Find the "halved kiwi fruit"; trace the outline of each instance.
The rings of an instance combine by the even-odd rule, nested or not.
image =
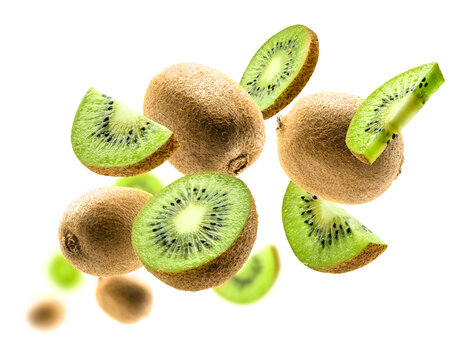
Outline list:
[[[310,78],[316,66],[319,52],[319,45],[317,35],[304,25],[295,25],[284,29],[266,41],[259,49],[251,60],[243,75],[240,84],[254,99],[262,112],[264,119],[270,118],[289,104],[302,90]]]
[[[290,245],[294,253],[303,264],[317,271],[332,273],[342,273],[354,270],[367,264],[376,258],[386,249],[387,245],[365,226],[336,204],[319,198],[307,192],[290,181],[285,194],[282,209],[282,217],[285,232]]]
[[[73,150],[80,161],[91,170],[99,174],[113,176],[128,176],[140,174],[149,171],[164,162],[178,146],[176,139],[170,130],[152,120],[141,115],[114,99],[90,87],[85,95],[77,111],[72,128],[71,138]]]
[[[55,285],[62,289],[66,290],[70,290],[75,288],[79,286],[83,279],[82,273],[76,269],[65,259],[61,253],[56,253],[52,258],[49,263],[48,268],[48,273],[50,278]]]
[[[270,245],[251,256],[243,267],[236,275],[220,286],[215,288],[214,291],[223,298],[235,304],[249,304],[258,301],[268,293],[274,284],[278,275],[280,266],[278,251],[275,246]]]
[[[253,198],[245,183],[234,177],[219,173],[199,173],[181,178],[161,190],[142,210],[134,222],[132,236],[133,246],[138,256],[147,269],[159,279],[177,289],[195,291],[217,286],[221,284],[236,273],[247,259],[256,238],[257,230],[257,214]]]
[[[371,94],[362,104],[353,118],[346,136],[346,144],[352,152],[358,159],[367,164],[373,164],[382,153],[390,142],[396,138],[398,134],[413,117],[445,81],[437,63],[428,63],[409,70],[393,78],[382,85]]]
[[[119,179],[113,184],[117,186],[129,187],[138,189],[143,190],[152,194],[153,195],[157,194],[164,186],[161,180],[157,176],[152,173],[147,173],[139,175],[130,177],[123,177]]]

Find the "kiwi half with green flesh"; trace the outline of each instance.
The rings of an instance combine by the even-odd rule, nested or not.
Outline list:
[[[270,245],[251,256],[242,269],[233,277],[219,287],[214,288],[214,291],[223,298],[233,303],[240,304],[249,304],[258,301],[267,294],[274,284],[278,275],[280,266],[278,252],[275,246]]]
[[[409,70],[389,80],[373,92],[362,104],[353,118],[346,136],[346,144],[352,152],[358,159],[367,164],[373,164],[382,153],[390,142],[396,138],[398,134],[412,118],[438,89],[443,84],[444,79],[437,63],[428,63]]]
[[[227,76],[212,68],[200,64],[190,63],[180,63],[172,66],[162,71],[151,80],[145,95],[143,111],[146,116],[155,119],[173,131],[179,142],[179,149],[169,158],[169,162],[179,171],[184,174],[213,171],[236,175],[244,171],[260,156],[265,140],[265,129],[262,114],[253,100],[240,85]]]
[[[90,87],[85,95],[77,111],[72,128],[71,139],[73,150],[79,160],[91,170],[99,174],[113,176],[129,176],[144,173],[163,163],[174,151],[178,145],[174,136],[170,130],[152,120],[141,115],[114,99]]]
[[[164,186],[162,182],[158,177],[151,173],[143,174],[131,177],[123,177],[119,179],[113,184],[117,186],[129,187],[138,189],[143,190],[152,194],[153,195],[157,194]]]
[[[240,84],[254,99],[262,112],[264,119],[270,118],[289,104],[302,90],[310,78],[316,66],[319,53],[319,45],[317,35],[304,25],[295,25],[284,29],[266,41],[259,49],[251,60],[243,75]]]
[[[294,253],[303,264],[317,271],[332,273],[342,273],[354,270],[363,266],[374,260],[386,249],[387,245],[383,242],[365,226],[335,203],[323,200],[307,192],[291,182],[288,186],[283,200],[282,213],[283,224],[287,239]]]
[[[57,327],[63,322],[65,315],[65,309],[63,305],[60,301],[53,299],[45,299],[40,301],[35,304],[28,310],[27,314],[27,318],[30,325],[39,330],[47,331],[53,329]]]
[[[257,235],[257,214],[253,197],[244,182],[229,175],[218,173],[199,173],[182,177],[161,190],[143,209],[134,222],[132,234],[133,246],[138,256],[148,271],[167,284],[181,290],[197,291],[220,285],[236,273],[245,262],[249,255]]]
[[[326,200],[348,204],[358,204],[370,201],[380,196],[399,175],[404,158],[403,140],[401,134],[388,148],[383,155],[372,165],[365,164],[357,160],[348,148],[345,141],[347,130],[352,119],[362,101],[360,97],[347,94],[332,92],[323,92],[307,96],[297,101],[288,113],[278,121],[277,135],[279,160],[284,171],[293,182],[302,188]]]
[[[80,271],[76,269],[65,259],[61,253],[56,253],[52,258],[49,263],[48,268],[48,273],[50,278],[54,284],[60,288],[65,290],[69,290],[73,289],[77,287],[82,283],[83,277]]]
[[[149,315],[152,307],[153,299],[153,295],[149,286],[140,280],[131,277],[123,276],[112,276],[114,277],[99,278],[96,291],[96,298],[99,305],[104,312],[114,319],[122,323],[129,324],[134,323]]]
[[[81,196],[69,205],[62,216],[58,231],[61,251],[70,264],[79,270],[91,275],[102,276],[110,276],[124,274],[135,270],[143,266],[132,248],[131,235],[133,221],[139,212],[153,195],[141,190],[129,188],[112,186],[91,191]]]

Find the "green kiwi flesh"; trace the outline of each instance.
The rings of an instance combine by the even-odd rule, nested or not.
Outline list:
[[[135,175],[146,172],[159,165],[166,160],[175,149],[177,145],[175,138],[170,130],[152,120],[147,118],[114,99],[90,87],[85,95],[77,111],[73,124],[71,136],[73,150],[80,161],[91,170],[102,175],[119,176],[126,176]]]
[[[130,177],[123,177],[119,179],[113,184],[117,186],[129,187],[138,189],[143,190],[152,194],[153,195],[157,194],[164,186],[161,180],[155,175],[151,173],[147,173],[139,175]]]
[[[264,119],[269,118],[277,113],[290,103],[302,90],[310,78],[315,68],[318,58],[318,40],[316,34],[304,25],[293,25],[274,35],[263,44],[252,58],[243,75],[240,84],[253,98],[262,112]]]
[[[412,118],[423,106],[445,81],[437,63],[429,63],[411,69],[389,80],[373,92],[362,104],[353,118],[346,136],[346,144],[353,154],[360,160],[371,165],[381,154],[390,142],[396,138],[398,134]]]
[[[248,304],[256,302],[265,296],[271,289],[275,282],[279,272],[279,259],[278,252],[275,246],[270,245],[251,256],[245,265],[236,275],[220,286],[213,290],[223,298],[235,304]]]
[[[145,205],[133,223],[132,242],[136,253],[147,269],[164,282],[179,289],[196,291],[221,284],[237,272],[248,256],[256,237],[257,223],[254,201],[248,188],[241,180],[222,173],[199,173],[180,178],[163,189]]]
[[[49,263],[48,267],[48,271],[49,277],[54,284],[58,287],[62,289],[67,290],[73,289],[77,287],[81,284],[83,277],[81,272],[73,267],[64,257],[61,253],[56,253],[52,258]]]
[[[290,181],[285,194],[282,209],[283,226],[289,243],[294,253],[302,263],[311,268],[320,272],[341,273],[354,270],[371,262],[386,249],[387,245],[383,242],[365,226],[335,203],[323,200],[307,192]]]

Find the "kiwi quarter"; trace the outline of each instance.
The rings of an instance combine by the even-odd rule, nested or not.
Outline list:
[[[131,232],[133,222],[138,213],[152,196],[145,191],[129,188],[113,186],[94,190],[85,194],[71,203],[63,214],[59,227],[59,238],[61,251],[70,264],[79,270],[92,275],[101,276],[108,276],[124,274],[138,269],[142,265],[134,251],[131,242]]]
[[[27,318],[30,325],[39,330],[45,330],[43,331],[51,330],[59,326],[63,322],[65,315],[65,309],[63,305],[60,301],[53,299],[46,299],[40,301],[35,304],[28,310],[27,314]]]
[[[317,64],[319,52],[319,42],[316,34],[304,25],[295,25],[286,28],[273,36],[263,44],[252,58],[243,75],[240,84],[254,99],[262,112],[265,120],[276,114],[289,104],[302,90],[310,78]]]
[[[361,105],[353,118],[346,135],[346,144],[356,157],[367,164],[373,164],[386,148],[390,141],[396,139],[397,135],[438,89],[443,84],[444,79],[437,63],[428,63],[409,70],[393,78],[382,85],[371,94]]]
[[[143,190],[152,194],[152,195],[156,195],[164,186],[161,180],[157,176],[152,173],[147,173],[139,175],[130,177],[123,177],[118,179],[113,185],[119,186],[130,187],[138,189]]]
[[[128,324],[134,323],[149,315],[152,307],[153,299],[152,291],[148,285],[140,280],[131,277],[123,276],[112,276],[114,277],[99,278],[96,291],[96,298],[99,305],[104,312],[117,321]]]
[[[386,249],[387,245],[383,242],[365,226],[336,204],[319,198],[307,192],[291,182],[288,186],[283,200],[282,213],[283,223],[286,236],[294,253],[303,264],[317,271],[332,273],[342,273],[354,270],[367,264],[376,258]]]
[[[80,271],[76,269],[65,259],[61,253],[56,253],[52,258],[49,263],[48,268],[48,273],[50,278],[55,285],[60,288],[66,290],[70,290],[75,288],[79,286],[82,281],[83,276]]]
[[[151,80],[145,95],[143,110],[146,116],[155,119],[173,131],[178,139],[180,147],[169,159],[172,165],[183,174],[212,171],[236,175],[242,172],[256,160],[262,151],[265,139],[265,130],[261,113],[253,100],[242,87],[227,76],[216,70],[203,65],[192,63],[181,63],[165,69]]]
[[[193,291],[201,290],[220,285],[236,273],[244,263],[248,257],[257,235],[257,214],[253,197],[244,182],[232,176],[220,173],[198,173],[181,178],[167,186],[146,205],[134,221],[132,237],[134,249],[148,271],[167,284],[178,289]]]
[[[99,174],[113,176],[129,176],[144,173],[156,167],[165,161],[177,147],[177,141],[170,130],[152,120],[141,115],[114,99],[90,87],[85,95],[77,111],[72,128],[71,138],[73,150],[80,161],[91,170]]]
[[[368,202],[381,195],[399,175],[404,157],[403,141],[401,135],[393,142],[379,159],[371,166],[358,161],[352,154],[346,145],[345,140],[346,133],[353,116],[362,102],[360,97],[341,93],[325,92],[307,96],[298,101],[292,108],[289,113],[280,120],[277,130],[279,159],[282,167],[291,180],[300,187],[326,200],[348,204],[356,204]]]
[[[214,291],[223,298],[235,304],[248,304],[256,302],[265,296],[270,290],[274,284],[278,275],[280,266],[278,252],[275,246],[270,245],[251,256],[243,267],[236,275],[220,286],[215,288]]]

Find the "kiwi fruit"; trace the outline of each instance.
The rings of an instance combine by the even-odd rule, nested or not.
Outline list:
[[[82,276],[81,272],[76,269],[65,259],[61,253],[56,253],[52,258],[49,263],[48,268],[48,273],[49,277],[54,284],[58,287],[64,290],[69,290],[73,289],[77,287],[81,284],[83,276]]]
[[[63,305],[60,301],[53,299],[45,299],[40,301],[35,304],[28,310],[27,315],[27,319],[30,325],[37,329],[46,331],[51,330],[59,326],[63,322],[65,315],[65,309]]]
[[[79,160],[89,169],[99,174],[113,176],[131,176],[147,172],[161,164],[174,152],[178,145],[177,141],[170,130],[152,120],[145,117],[112,98],[90,87],[85,95],[76,113],[72,128],[71,139],[73,150]]]
[[[273,36],[262,45],[252,58],[243,75],[240,84],[253,98],[262,112],[263,118],[267,119],[276,114],[284,108],[299,94],[311,77],[317,64],[319,52],[319,44],[317,34],[304,25],[294,25],[284,29]]]
[[[96,298],[98,303],[102,310],[112,318],[122,323],[129,324],[134,323],[149,315],[152,307],[153,299],[152,291],[148,285],[141,281],[131,277],[123,276],[112,276],[114,277],[99,278],[96,290]]]
[[[132,235],[133,247],[146,268],[160,280],[173,287],[181,290],[196,291],[218,286],[227,280],[239,270],[248,257],[257,235],[257,214],[253,198],[248,188],[243,181],[224,173],[198,173],[180,178],[163,189],[147,203],[135,220]]]
[[[383,152],[392,140],[396,139],[398,134],[412,118],[423,106],[445,81],[437,63],[429,63],[411,69],[389,80],[373,92],[361,105],[351,121],[346,137],[346,145],[358,159],[367,164],[373,164]]]
[[[256,160],[262,151],[265,139],[265,131],[262,115],[254,101],[239,84],[217,70],[200,64],[190,63],[182,63],[171,66],[152,78],[145,95],[143,110],[145,116],[155,119],[173,131],[178,139],[180,148],[169,158],[170,163],[183,174],[202,172],[221,172],[237,176]]]
[[[323,200],[290,182],[285,193],[282,208],[282,216],[285,233],[289,243],[296,257],[305,265],[317,271],[331,273],[343,273],[357,269],[371,262],[386,249],[387,245],[383,242],[365,226],[335,203]]]
[[[113,184],[117,186],[129,187],[138,189],[143,190],[152,194],[152,195],[156,195],[164,186],[162,182],[158,177],[151,173],[147,173],[139,175],[130,177],[123,177],[119,179]]]
[[[59,227],[59,239],[61,251],[70,264],[79,270],[88,274],[98,276],[108,276],[124,274],[135,270],[142,266],[132,247],[131,238],[132,224],[138,213],[153,195],[144,191],[136,189],[112,186],[94,190],[83,195],[71,203],[64,212]]]
[[[381,195],[399,175],[404,158],[403,140],[401,135],[389,146],[381,157],[372,165],[364,164],[352,155],[345,142],[346,133],[352,119],[363,100],[359,97],[342,93],[325,92],[309,95],[299,100],[292,108],[286,116],[278,120],[277,134],[279,159],[282,167],[290,179],[300,187],[326,200],[347,204],[358,204],[370,201]]]
[[[278,275],[280,266],[278,252],[275,246],[270,245],[251,256],[241,270],[234,276],[219,287],[214,288],[214,291],[223,298],[235,304],[249,304],[258,301],[268,293],[274,284]]]

